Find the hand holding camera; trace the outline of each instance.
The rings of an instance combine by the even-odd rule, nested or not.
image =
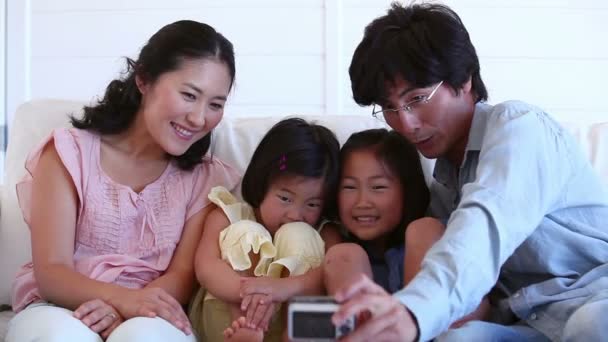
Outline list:
[[[414,317],[404,304],[383,289],[367,276],[361,275],[347,286],[337,291],[334,297],[341,304],[334,316],[334,322],[343,322],[349,317],[368,311],[370,316],[364,322],[358,325],[355,330],[344,339],[344,342],[381,340],[390,341],[416,341],[418,334],[418,327]]]
[[[345,342],[381,340],[392,341],[414,341],[418,334],[418,328],[413,316],[403,304],[366,276],[362,275],[346,287],[337,291],[334,298],[330,297],[294,297],[290,303],[288,311],[288,326],[289,338],[294,341],[332,341],[338,339]]]
[[[355,329],[355,318],[353,315],[340,324],[334,325],[332,317],[339,307],[339,305],[332,297],[316,296],[301,296],[292,298],[289,303],[288,312],[288,334],[290,341],[332,341],[347,335]]]

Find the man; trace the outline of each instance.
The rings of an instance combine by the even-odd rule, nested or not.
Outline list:
[[[406,287],[392,296],[364,276],[335,290],[335,298],[344,303],[334,317],[336,324],[354,314],[365,312],[372,316],[348,337],[348,341],[379,340],[437,340],[487,341],[491,340],[568,341],[598,341],[608,334],[608,196],[599,179],[568,133],[540,109],[520,102],[511,101],[492,106],[485,103],[487,92],[480,75],[479,61],[468,34],[458,15],[446,6],[435,4],[418,4],[405,7],[395,3],[386,15],[378,18],[366,28],[364,38],[355,51],[349,72],[355,101],[361,105],[374,105],[374,116],[382,119],[412,142],[425,157],[437,159],[431,191],[431,212],[438,221],[446,224],[445,233],[426,255],[418,273]],[[457,329],[447,329],[454,321],[472,311],[492,288],[494,322],[472,321]]]

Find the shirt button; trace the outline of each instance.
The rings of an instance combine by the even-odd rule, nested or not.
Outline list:
[[[537,319],[537,315],[534,313],[532,313],[530,317],[530,319],[535,320]]]

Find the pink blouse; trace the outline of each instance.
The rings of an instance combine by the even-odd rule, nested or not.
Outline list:
[[[79,200],[74,259],[75,270],[93,279],[132,288],[141,288],[162,275],[169,265],[187,220],[210,203],[207,196],[212,187],[222,185],[231,189],[235,187],[240,179],[239,173],[233,168],[215,157],[211,158],[205,157],[203,162],[190,171],[180,170],[174,162],[170,162],[160,177],[148,185],[138,194],[129,187],[116,183],[105,174],[100,165],[100,136],[88,130],[73,129],[57,129],[30,154],[25,165],[28,173],[22,181],[17,184],[17,195],[25,221],[30,224],[32,175],[45,145],[52,139],[59,156],[74,182]],[[13,283],[13,309],[18,312],[31,303],[41,299],[33,272],[33,264],[30,262],[22,267]]]

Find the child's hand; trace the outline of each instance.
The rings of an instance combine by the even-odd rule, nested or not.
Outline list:
[[[290,288],[284,278],[256,277],[246,277],[241,279],[241,284],[240,289],[241,297],[244,298],[247,296],[255,294],[264,294],[270,297],[272,302],[286,302],[292,295]]]
[[[275,304],[270,296],[265,294],[252,294],[244,296],[241,306],[241,310],[246,312],[246,318],[247,326],[252,329],[260,328],[266,331],[275,311]]]

